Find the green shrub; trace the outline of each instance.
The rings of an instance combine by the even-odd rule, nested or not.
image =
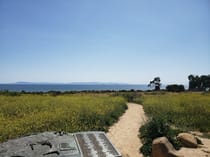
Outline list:
[[[3,90],[4,91],[0,91],[0,95],[11,96],[20,96],[21,94],[21,93],[13,91]]]
[[[166,86],[166,90],[170,92],[181,92],[185,91],[184,85],[171,84],[173,85],[168,85]]]
[[[130,92],[123,92],[119,94],[120,96],[124,97],[127,102],[136,102],[137,97],[139,99],[141,97],[141,93],[135,92],[136,91],[132,91]]]
[[[173,144],[176,149],[179,149],[181,145],[180,144],[176,139],[176,135],[181,131],[173,129],[172,129],[163,118],[159,117],[160,118],[155,117],[157,118],[152,118],[149,122],[142,126],[139,131],[140,131],[140,137],[143,144],[143,145],[140,149],[140,150],[144,155],[145,156],[150,156],[152,151],[152,142],[155,138],[162,137],[164,136],[168,138],[169,141]]]

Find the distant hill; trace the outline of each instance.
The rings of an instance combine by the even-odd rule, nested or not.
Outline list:
[[[127,83],[122,83],[108,82],[75,82],[63,83],[49,82],[28,82],[22,81],[20,82],[15,82],[14,84],[59,84],[74,85],[130,85]],[[12,84],[14,83],[10,83]]]

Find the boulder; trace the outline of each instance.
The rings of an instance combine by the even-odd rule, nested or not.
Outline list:
[[[192,134],[186,133],[181,133],[179,134],[178,134],[177,138],[181,143],[184,147],[193,148],[197,148],[198,146],[197,139]]]
[[[175,150],[173,146],[168,140],[166,137],[161,137],[154,139],[152,145],[152,157],[183,157],[182,155],[178,154],[176,150]]]

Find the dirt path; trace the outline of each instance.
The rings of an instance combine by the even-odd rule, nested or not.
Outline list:
[[[142,157],[144,156],[139,153],[139,149],[142,145],[139,138],[138,139],[139,130],[140,126],[145,122],[146,118],[144,111],[142,106],[137,104],[132,103],[128,103],[128,108],[124,114],[120,117],[119,121],[112,126],[107,134],[107,135],[112,142],[124,157]]]

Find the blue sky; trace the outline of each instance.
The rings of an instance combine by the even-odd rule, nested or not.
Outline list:
[[[190,74],[210,74],[210,4],[209,0],[101,0],[34,0],[0,0],[0,83],[7,83],[20,81],[41,82],[58,82],[62,83],[73,82],[107,82],[138,83],[142,84],[147,83],[155,77],[159,75],[163,84],[174,83],[181,83],[188,84],[187,76]]]

